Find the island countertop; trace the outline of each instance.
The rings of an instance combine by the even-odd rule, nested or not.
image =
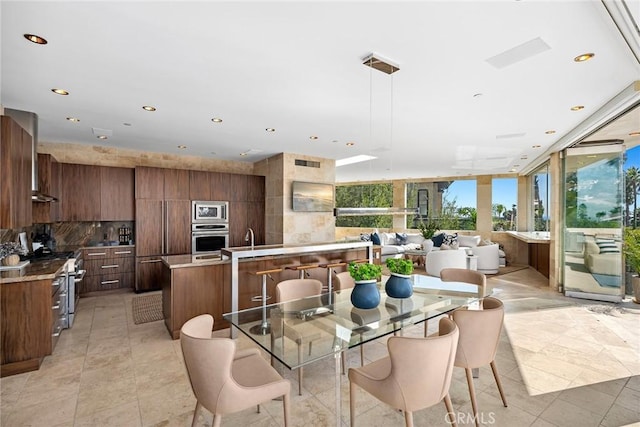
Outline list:
[[[550,242],[549,232],[527,232],[507,231],[507,233],[517,239],[528,243],[545,244],[549,244]]]
[[[16,283],[17,282],[41,280],[53,279],[58,271],[62,269],[69,260],[63,259],[61,260],[54,260],[32,261],[22,268],[0,271],[0,284]]]

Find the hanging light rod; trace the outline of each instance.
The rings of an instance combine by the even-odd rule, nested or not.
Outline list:
[[[353,216],[374,215],[372,216],[381,215],[397,215],[418,214],[420,209],[416,208],[409,208],[387,207],[380,208],[368,207],[356,207],[354,208],[334,208],[334,216]]]
[[[395,72],[400,70],[399,66],[391,63],[391,61],[384,59],[378,54],[372,53],[363,58],[363,64],[370,67],[388,74],[392,74]]]

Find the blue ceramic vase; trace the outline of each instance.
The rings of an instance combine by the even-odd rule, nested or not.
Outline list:
[[[385,285],[385,291],[388,296],[395,298],[407,298],[411,296],[413,292],[411,279],[411,275],[404,275],[396,273],[391,273],[390,277],[387,281]]]
[[[377,286],[377,281],[375,280],[360,281],[356,281],[353,289],[351,293],[351,301],[354,307],[362,309],[369,309],[377,307],[380,302],[380,293]]]

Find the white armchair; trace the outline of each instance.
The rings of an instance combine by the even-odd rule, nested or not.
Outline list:
[[[473,253],[477,258],[477,270],[482,273],[487,274],[494,274],[498,273],[500,261],[499,246],[498,244],[493,244],[489,245],[470,247]]]
[[[433,250],[427,253],[425,263],[425,268],[428,275],[439,277],[440,275],[440,271],[444,268],[458,268],[467,269],[467,260],[466,253],[464,249],[450,250]]]

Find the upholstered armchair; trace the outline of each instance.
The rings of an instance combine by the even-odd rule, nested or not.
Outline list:
[[[439,277],[440,275],[440,271],[444,268],[460,268],[464,269],[467,268],[467,259],[465,249],[452,249],[450,250],[441,250],[431,251],[427,253],[425,263],[425,268],[428,275]]]
[[[473,255],[477,256],[477,270],[482,273],[487,274],[497,274],[499,270],[500,259],[499,248],[499,244],[493,244],[489,245],[470,247]]]

